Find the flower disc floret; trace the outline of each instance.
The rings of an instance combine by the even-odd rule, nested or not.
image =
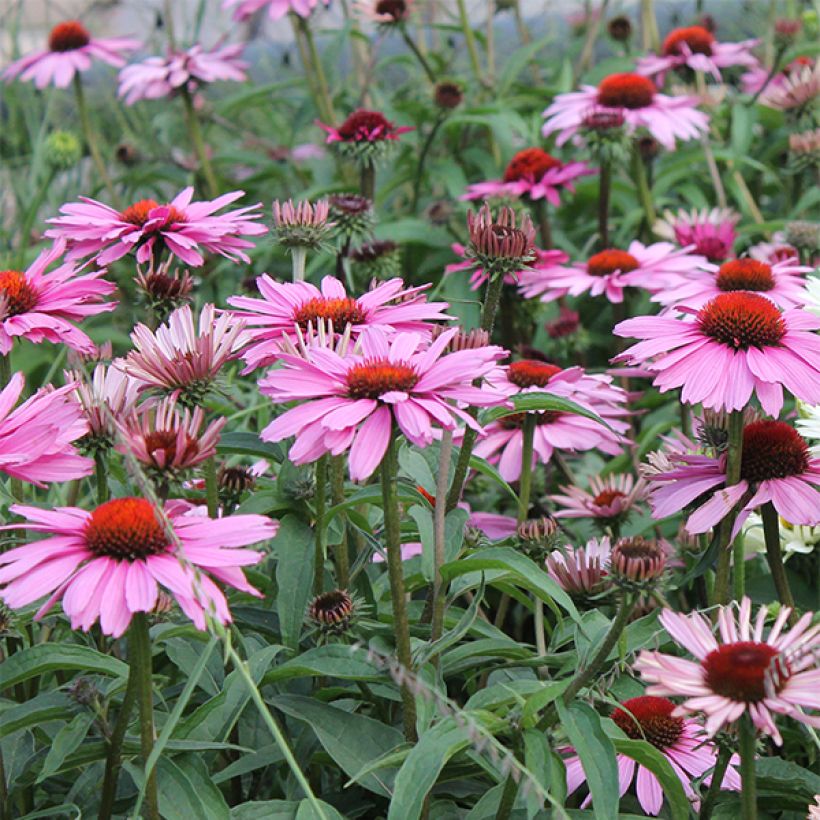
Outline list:
[[[632,73],[620,73],[608,76],[598,86],[597,100],[599,104],[613,108],[623,108],[634,110],[650,106],[654,101],[656,90],[654,83],[648,78]]]
[[[393,391],[410,392],[419,380],[419,375],[411,365],[382,358],[369,359],[352,367],[346,375],[349,397],[357,399],[378,399],[383,395]]]
[[[713,692],[734,701],[749,703],[759,703],[767,697],[766,686],[767,679],[776,680],[778,689],[782,689],[788,676],[788,663],[779,659],[779,651],[769,644],[751,641],[742,641],[737,643],[723,645],[709,653],[703,661],[704,680]]]
[[[525,359],[510,363],[507,375],[509,381],[521,388],[534,387],[545,387],[553,376],[562,371],[560,367],[541,361],[529,359]]]
[[[85,537],[87,548],[97,556],[131,561],[166,552],[170,541],[158,519],[153,505],[147,500],[133,497],[113,500],[99,506],[91,515],[86,524]]]
[[[364,324],[368,318],[368,313],[354,297],[316,297],[305,302],[294,310],[293,319],[304,331],[311,322],[315,328],[318,321],[331,321],[334,327],[341,329],[347,324]]]
[[[684,54],[684,44],[691,53],[711,55],[715,39],[711,32],[701,26],[692,26],[675,29],[670,32],[665,39],[662,46],[662,52],[664,56],[674,56]]]
[[[675,704],[667,698],[651,696],[640,696],[626,701],[611,714],[612,721],[630,738],[637,740],[644,739],[662,751],[674,745],[679,739],[683,730],[684,718],[673,715]]]
[[[763,420],[746,425],[743,432],[743,446],[741,460],[741,478],[750,482],[757,482],[781,479],[803,474],[810,468],[810,458],[808,445],[795,429],[785,422],[770,420]]]
[[[762,348],[777,345],[786,334],[786,326],[779,310],[769,299],[752,293],[737,292],[721,294],[710,301],[699,311],[697,318],[700,328],[704,334],[729,347],[736,349],[748,350],[752,346]]]
[[[0,271],[0,302],[4,303],[5,309],[1,312],[8,316],[15,316],[32,310],[38,302],[37,294],[31,286],[22,272],[11,270]]]
[[[594,276],[604,276],[612,274],[618,271],[622,273],[628,273],[639,268],[641,263],[631,253],[616,249],[608,249],[591,256],[587,263],[587,272]]]
[[[751,291],[764,292],[772,290],[776,285],[772,270],[771,265],[755,259],[746,258],[727,261],[721,265],[716,278],[716,284],[719,289],[726,292],[739,291]]]
[[[87,29],[79,21],[68,21],[57,24],[51,31],[49,38],[49,49],[54,52],[66,52],[76,50],[88,45],[91,41],[91,37]]]
[[[540,179],[548,170],[561,166],[562,162],[543,150],[535,147],[519,151],[512,159],[505,170],[503,178],[506,183],[526,179]]]

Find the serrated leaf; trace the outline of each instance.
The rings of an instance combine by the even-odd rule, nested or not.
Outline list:
[[[122,661],[106,655],[88,647],[77,645],[48,643],[31,647],[13,654],[0,664],[0,690],[6,689],[24,681],[50,672],[80,670],[88,674],[100,674],[115,677],[127,677],[128,665]]]
[[[311,596],[315,562],[314,535],[313,530],[297,517],[289,515],[282,519],[278,533],[271,543],[277,555],[276,578],[280,593],[277,600],[277,607],[283,644],[292,649],[297,649],[305,619],[307,607]]]

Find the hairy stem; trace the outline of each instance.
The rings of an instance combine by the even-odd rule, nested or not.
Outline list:
[[[142,761],[147,762],[153,748],[155,736],[153,709],[152,668],[152,657],[148,623],[146,613],[138,612],[133,614],[129,634],[129,649],[131,666],[137,677],[137,699],[139,706],[139,714]],[[146,815],[149,820],[159,820],[157,785],[155,772],[151,771],[147,776],[146,789]]]
[[[603,159],[600,166],[599,179],[598,220],[598,231],[600,248],[605,249],[609,247],[609,237],[608,226],[609,208],[611,184],[611,163]]]
[[[548,208],[548,204],[545,198],[532,200],[531,207],[538,225],[541,239],[541,248],[550,250],[553,246],[553,241]]]
[[[219,188],[203,137],[199,118],[195,109],[191,93],[184,84],[181,88],[181,97],[184,103],[186,118],[190,140],[198,161],[200,171],[204,179],[209,196],[214,199],[217,195]]]
[[[110,820],[113,810],[113,805],[116,798],[117,783],[121,759],[121,750],[123,742],[137,696],[138,678],[133,664],[129,671],[129,676],[122,704],[112,733],[109,740],[109,748],[106,760],[101,799],[98,815],[99,820]]]
[[[360,194],[374,203],[375,191],[375,168],[371,160],[365,160],[360,168]]]
[[[778,514],[772,502],[768,501],[761,508],[766,554],[772,578],[778,597],[782,605],[791,608],[790,621],[793,626],[797,619],[794,600],[784,565],[780,541],[779,522]]]
[[[107,477],[107,468],[105,456],[102,452],[98,451],[94,454],[95,468],[95,473],[97,497],[97,504],[103,504],[109,500],[109,491]]]
[[[741,807],[743,820],[757,820],[756,778],[755,765],[755,742],[756,736],[755,727],[748,712],[743,714],[738,722],[738,748],[740,759],[740,772],[742,785],[741,790]]]

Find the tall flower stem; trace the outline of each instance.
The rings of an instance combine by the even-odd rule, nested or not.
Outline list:
[[[633,150],[633,167],[635,182],[638,189],[638,193],[645,218],[647,231],[650,231],[656,220],[656,215],[648,180],[645,164],[637,150]]]
[[[534,413],[527,413],[524,418],[522,429],[522,442],[521,469],[519,485],[517,521],[519,525],[528,519],[532,480],[532,470],[534,435],[536,423],[536,417]]]
[[[755,765],[755,727],[748,713],[744,713],[738,722],[738,749],[740,758],[741,792],[741,807],[743,820],[757,820],[756,778]]]
[[[217,473],[215,456],[212,456],[204,462],[205,484],[207,509],[209,518],[216,518],[218,514],[219,505]]]
[[[20,244],[17,256],[17,264],[21,269],[24,265],[25,253],[30,243],[31,237],[31,231],[36,217],[48,191],[57,173],[56,168],[50,167],[26,210],[20,230]]]
[[[428,78],[432,84],[436,84],[436,77],[427,59],[421,51],[418,46],[409,34],[405,25],[401,22],[398,27],[401,34],[405,42],[418,61]]]
[[[319,595],[323,591],[324,579],[324,566],[326,550],[326,504],[328,465],[328,458],[325,454],[316,462],[315,473],[315,536],[314,540],[315,548],[314,573],[314,594]]]
[[[371,160],[364,160],[361,165],[360,170],[360,192],[362,196],[373,202],[375,194],[375,167]]]
[[[440,572],[445,559],[446,517],[446,500],[449,478],[449,471],[452,453],[453,434],[451,430],[444,430],[441,439],[436,487],[434,514],[434,560],[433,583],[433,609],[431,625],[431,643],[442,636],[445,610],[445,584]]]
[[[117,208],[118,198],[101,153],[90,120],[80,73],[76,72],[73,81],[78,113],[83,136],[96,169],[108,192],[112,205]]]
[[[129,671],[129,676],[122,704],[112,733],[109,739],[109,749],[107,755],[98,816],[99,820],[110,820],[116,795],[118,775],[121,762],[121,751],[123,742],[137,695],[138,675],[133,664]]]
[[[152,660],[148,623],[146,613],[139,612],[134,613],[129,632],[129,646],[130,662],[136,676],[137,701],[139,705],[139,712],[141,751],[144,763],[147,763],[154,745],[155,735],[153,711]],[[157,785],[155,772],[151,771],[147,778],[146,789],[146,817],[150,820],[159,820]]]
[[[654,7],[653,0],[641,0],[641,5],[640,16],[644,51],[658,51],[660,44],[660,39]]]
[[[413,215],[417,212],[425,163],[437,133],[445,119],[444,113],[440,112],[433,124],[425,140],[420,153],[415,175],[413,189],[412,211]]]
[[[348,530],[346,520],[343,526],[341,540],[334,550],[334,557],[336,569],[337,583],[340,588],[345,589],[349,586],[350,580],[349,576],[350,572],[348,547]],[[341,504],[345,501],[344,477],[345,465],[344,455],[331,457],[330,463],[331,485],[331,501],[334,506]]]
[[[109,493],[107,475],[107,468],[105,456],[102,452],[98,451],[94,454],[95,468],[95,474],[97,498],[97,504],[103,504],[109,500]]]
[[[398,661],[405,670],[412,671],[412,662],[409,627],[402,562],[399,509],[397,486],[398,462],[394,435],[392,434],[381,465],[381,476],[385,540],[393,614],[393,624]],[[416,709],[414,696],[407,683],[402,681],[400,689],[403,706],[403,723],[405,738],[410,742],[417,741],[416,722]]]
[[[292,270],[292,278],[293,282],[299,282],[304,281],[307,253],[307,248],[300,246],[295,246],[291,248]]]
[[[729,548],[731,543],[731,532],[733,528],[735,517],[734,510],[722,520],[717,536],[719,541],[717,561],[713,595],[715,604],[726,604],[729,600],[729,584],[730,566],[732,554]],[[726,487],[736,485],[740,479],[740,473],[742,454],[744,420],[742,411],[732,411],[729,417],[728,424],[728,443],[726,477]]]
[[[603,249],[609,248],[609,237],[608,228],[609,208],[611,185],[611,165],[609,161],[602,158],[600,165],[599,178],[598,221],[598,231],[600,247]]]
[[[324,121],[332,124],[336,119],[328,84],[320,56],[318,52],[314,38],[307,20],[297,15],[291,15],[305,43],[309,65],[305,65],[306,72],[311,72],[315,78],[317,95],[317,106]]]
[[[455,508],[459,502],[464,482],[466,478],[470,460],[477,435],[472,428],[467,427],[464,435],[447,501],[447,512]],[[486,294],[481,317],[480,328],[491,334],[493,329],[503,287],[503,275],[490,275],[487,285]],[[475,415],[475,410],[470,411]]]
[[[192,146],[197,157],[200,171],[204,179],[210,197],[214,199],[218,194],[219,188],[210,159],[208,155],[201,129],[199,118],[194,107],[192,96],[187,86],[183,85],[181,89],[181,95],[184,105],[189,136]]]
[[[717,797],[720,792],[722,783],[731,758],[731,749],[727,746],[720,746],[712,775],[711,782],[705,798],[702,803],[699,815],[699,820],[709,820]]]
[[[794,610],[794,600],[784,566],[780,538],[778,514],[770,500],[761,507],[761,512],[766,550],[766,555],[774,585],[781,604],[792,609],[790,620],[792,624],[796,623],[796,614]]]
[[[536,221],[538,225],[541,239],[541,248],[550,250],[553,246],[552,234],[549,216],[548,205],[546,199],[542,198],[531,201],[531,208]]]
[[[457,0],[457,5],[460,23],[469,55],[471,67],[476,80],[481,83],[482,79],[481,66],[474,33],[470,25],[465,0]]]

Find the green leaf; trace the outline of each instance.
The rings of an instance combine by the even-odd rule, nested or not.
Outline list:
[[[345,773],[351,778],[376,758],[394,749],[403,743],[403,734],[396,729],[366,716],[348,712],[307,697],[295,695],[283,695],[273,699],[273,703],[279,709],[294,718],[308,723],[323,747]],[[389,797],[392,791],[393,779],[392,773],[369,774],[359,780],[362,786],[385,797]]]
[[[273,800],[269,801],[251,801],[232,808],[230,816],[232,820],[295,820],[300,805],[298,801]]]
[[[501,418],[523,412],[551,411],[581,415],[596,421],[606,427],[611,429],[607,423],[595,413],[568,399],[548,393],[536,392],[529,392],[511,396],[512,408],[500,406],[493,408],[486,413],[482,415],[481,421],[485,424]]]
[[[90,648],[78,645],[48,643],[31,647],[15,653],[6,659],[0,666],[0,690],[7,689],[21,682],[51,672],[58,671],[62,672],[80,670],[88,674],[100,674],[115,677],[127,677],[128,667],[126,663]]]
[[[284,455],[282,448],[277,444],[262,441],[257,434],[246,432],[231,432],[222,434],[217,449],[218,454],[231,454],[242,455],[271,460],[278,463],[283,461]]]
[[[281,520],[279,531],[271,543],[278,557],[276,572],[277,584],[281,593],[278,597],[277,604],[283,643],[291,649],[297,649],[308,605],[312,591],[315,559],[314,552],[314,532],[304,522],[294,516],[290,515]]]
[[[51,721],[65,719],[70,716],[71,703],[64,693],[58,692],[47,692],[21,704],[4,710],[0,715],[0,739],[23,729],[32,728]]]
[[[42,817],[48,820],[65,816],[72,818],[72,820],[79,820],[84,816],[82,811],[75,803],[64,803],[57,806],[37,810],[26,814],[20,817],[19,820],[37,820]]]
[[[316,801],[322,813],[319,813],[309,799],[305,798],[300,803],[295,816],[295,820],[345,820],[344,816],[339,813],[332,805],[320,800]]]
[[[52,741],[42,768],[35,783],[39,783],[51,776],[58,770],[67,756],[76,750],[85,738],[96,717],[94,713],[89,710],[76,715],[71,721],[63,726],[54,737]]]
[[[619,789],[618,772],[613,742],[604,733],[599,716],[588,704],[576,700],[566,707],[560,698],[556,702],[560,721],[571,743],[580,759],[592,797],[592,806],[596,820],[618,820]]]
[[[470,468],[488,477],[507,492],[512,498],[517,499],[517,495],[509,483],[504,480],[496,468],[484,459],[475,455],[471,455],[469,462]]]
[[[535,720],[539,711],[555,701],[564,691],[569,686],[570,680],[566,680],[544,683],[540,690],[527,698],[523,710],[521,719],[522,725],[528,725]]]
[[[482,583],[469,606],[453,629],[443,635],[436,641],[419,654],[416,663],[418,667],[423,666],[436,656],[458,642],[470,629],[475,621],[484,596],[484,583],[482,577]]]
[[[793,798],[798,797],[804,801],[813,799],[814,795],[820,794],[820,777],[817,773],[804,768],[793,762],[785,760],[779,757],[763,757],[756,761],[756,768],[758,787],[760,791],[770,791],[785,794]]]
[[[645,740],[613,738],[612,741],[617,753],[625,755],[655,774],[661,785],[665,797],[668,802],[673,820],[687,820],[690,815],[690,804],[680,780],[665,755]]]
[[[364,680],[375,680],[384,676],[378,667],[368,659],[366,652],[356,647],[330,644],[308,650],[297,657],[269,671],[262,680],[265,684],[293,678],[313,676],[325,676],[343,679]]]
[[[243,756],[220,771],[212,775],[213,782],[219,784],[238,776],[279,763],[284,759],[282,752],[278,745],[274,743],[263,747]]]

